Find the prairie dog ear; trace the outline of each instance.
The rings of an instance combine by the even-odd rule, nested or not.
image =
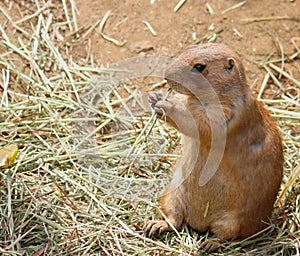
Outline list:
[[[227,61],[225,69],[229,72],[231,72],[236,64],[235,60],[232,58],[228,58]]]

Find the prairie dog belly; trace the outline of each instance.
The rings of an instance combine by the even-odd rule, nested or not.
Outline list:
[[[207,214],[210,207],[210,203],[209,198],[211,197],[211,193],[207,193],[208,191],[207,186],[200,186],[200,176],[203,168],[206,162],[206,157],[201,150],[200,144],[199,140],[183,135],[182,136],[182,140],[183,146],[182,155],[176,164],[175,171],[171,183],[173,188],[182,191],[182,196],[184,197],[184,201],[186,208],[185,215],[186,223],[196,230],[205,232],[207,230],[211,221],[211,217]]]

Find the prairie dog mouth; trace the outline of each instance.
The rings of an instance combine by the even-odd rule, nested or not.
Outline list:
[[[191,95],[192,93],[181,84],[177,82],[175,82],[171,80],[167,80],[167,82],[170,88],[170,90],[174,90],[178,93],[186,95]]]

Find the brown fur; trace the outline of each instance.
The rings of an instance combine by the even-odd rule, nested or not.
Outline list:
[[[167,121],[182,133],[184,142],[182,152],[184,153],[174,169],[174,177],[159,200],[159,207],[174,227],[178,228],[185,222],[197,231],[211,230],[217,237],[223,240],[228,240],[247,237],[263,229],[271,214],[282,178],[283,157],[281,137],[273,120],[262,104],[253,97],[247,84],[244,69],[241,61],[235,53],[223,44],[212,43],[199,46],[189,46],[166,71],[166,78],[170,86],[184,96],[184,102],[162,101],[157,94],[150,95],[150,101],[156,112],[160,115],[164,114]],[[178,81],[182,81],[183,70],[189,69],[198,63],[207,66],[201,73],[213,87],[221,103],[224,113],[226,122],[222,124],[218,123],[218,115],[208,118],[207,109],[214,109],[214,102],[210,100],[209,94],[203,86],[202,80],[197,84],[198,90],[203,97],[201,101]],[[216,173],[203,187],[198,184],[202,170],[211,148],[211,130],[210,121],[222,129],[226,126],[226,144],[224,154]],[[147,222],[145,229],[146,233],[150,236],[173,230],[165,220]],[[187,158],[196,158],[196,165],[192,164]],[[234,64],[230,71],[226,70],[226,66]],[[194,121],[196,125],[196,131],[191,125]],[[184,181],[180,182],[178,176],[184,177]]]

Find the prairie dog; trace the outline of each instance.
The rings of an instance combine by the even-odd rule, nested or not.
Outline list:
[[[181,156],[174,169],[173,178],[159,199],[159,207],[168,220],[149,221],[144,228],[147,235],[151,237],[159,235],[172,229],[168,222],[177,229],[184,223],[201,232],[209,230],[222,241],[246,238],[263,229],[271,215],[282,179],[283,165],[283,154],[281,136],[272,118],[262,105],[252,95],[247,82],[243,65],[238,55],[225,45],[218,43],[209,43],[197,46],[189,46],[184,51],[167,69],[165,73],[169,86],[184,97],[183,102],[173,101],[162,101],[161,95],[157,93],[150,93],[149,102],[157,114],[180,131],[183,135],[184,142]],[[221,152],[217,166],[207,160],[212,150]],[[207,181],[201,184],[201,176],[204,172],[204,166],[208,170],[216,168]],[[203,250],[212,251],[218,248],[210,243],[203,243]]]

